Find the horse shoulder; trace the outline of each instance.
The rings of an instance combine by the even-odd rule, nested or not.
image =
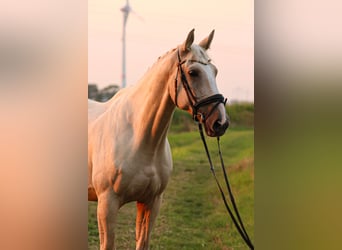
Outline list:
[[[129,105],[126,105],[126,95],[121,94],[127,91],[119,91],[112,99],[105,103],[101,103],[89,100],[88,103],[88,155],[89,159],[88,166],[92,176],[89,177],[93,183],[95,177],[102,179],[101,175],[102,172],[110,179],[115,179],[115,177],[118,173],[117,170],[123,167],[120,163],[122,159],[127,159],[130,153],[130,144],[133,134],[129,121],[130,113]]]

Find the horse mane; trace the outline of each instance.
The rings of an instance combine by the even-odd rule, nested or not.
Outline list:
[[[151,65],[148,67],[145,73],[146,73],[157,64],[160,60],[164,58],[172,52],[174,52],[177,48],[178,47],[171,49],[166,52],[162,55],[158,57],[156,61]]]
[[[158,57],[157,61],[163,58],[171,52],[173,52],[178,48],[174,48],[170,50],[165,53],[161,56]]]

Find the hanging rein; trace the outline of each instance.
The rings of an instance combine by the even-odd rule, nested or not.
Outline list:
[[[204,146],[209,163],[211,171],[213,175],[218,187],[222,197],[224,204],[238,231],[241,236],[250,249],[254,250],[254,247],[251,241],[245,228],[237,208],[234,197],[231,190],[227,173],[226,172],[222,155],[221,150],[219,137],[217,137],[217,142],[220,159],[225,181],[229,196],[231,202],[236,216],[233,213],[227,201],[223,190],[217,178],[205,138],[203,131],[202,123],[210,116],[220,103],[226,104],[227,99],[220,94],[216,94],[203,99],[203,100],[198,101],[189,85],[185,74],[182,68],[182,66],[186,61],[195,62],[205,65],[209,65],[209,62],[204,62],[196,60],[181,60],[180,54],[178,49],[177,53],[178,57],[178,61],[177,70],[175,81],[175,103],[178,108],[177,98],[178,92],[178,76],[180,71],[181,82],[184,88],[190,105],[192,110],[192,117],[194,121],[198,123],[199,132]],[[211,104],[212,103],[216,103],[206,116],[203,114],[198,112],[201,107]]]

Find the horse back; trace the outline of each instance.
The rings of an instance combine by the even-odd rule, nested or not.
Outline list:
[[[97,119],[100,115],[104,113],[106,109],[106,105],[103,103],[98,102],[91,100],[88,99],[88,124]]]

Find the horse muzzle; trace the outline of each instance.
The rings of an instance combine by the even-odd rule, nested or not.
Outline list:
[[[229,119],[225,111],[224,105],[222,103],[218,105],[208,105],[208,106],[201,114],[199,121],[203,123],[205,128],[206,134],[211,137],[218,137],[223,135],[226,131],[229,126]],[[206,117],[206,114],[210,114],[210,115]],[[213,110],[210,109],[215,109]]]
[[[216,121],[212,122],[209,121],[209,119],[204,123],[205,127],[206,134],[211,137],[218,137],[224,135],[229,126],[229,119],[227,118],[225,119],[217,119]]]
[[[213,135],[213,136],[217,137],[218,136],[222,136],[225,132],[229,126],[229,119],[224,120],[226,121],[219,120],[215,121],[212,127]]]

